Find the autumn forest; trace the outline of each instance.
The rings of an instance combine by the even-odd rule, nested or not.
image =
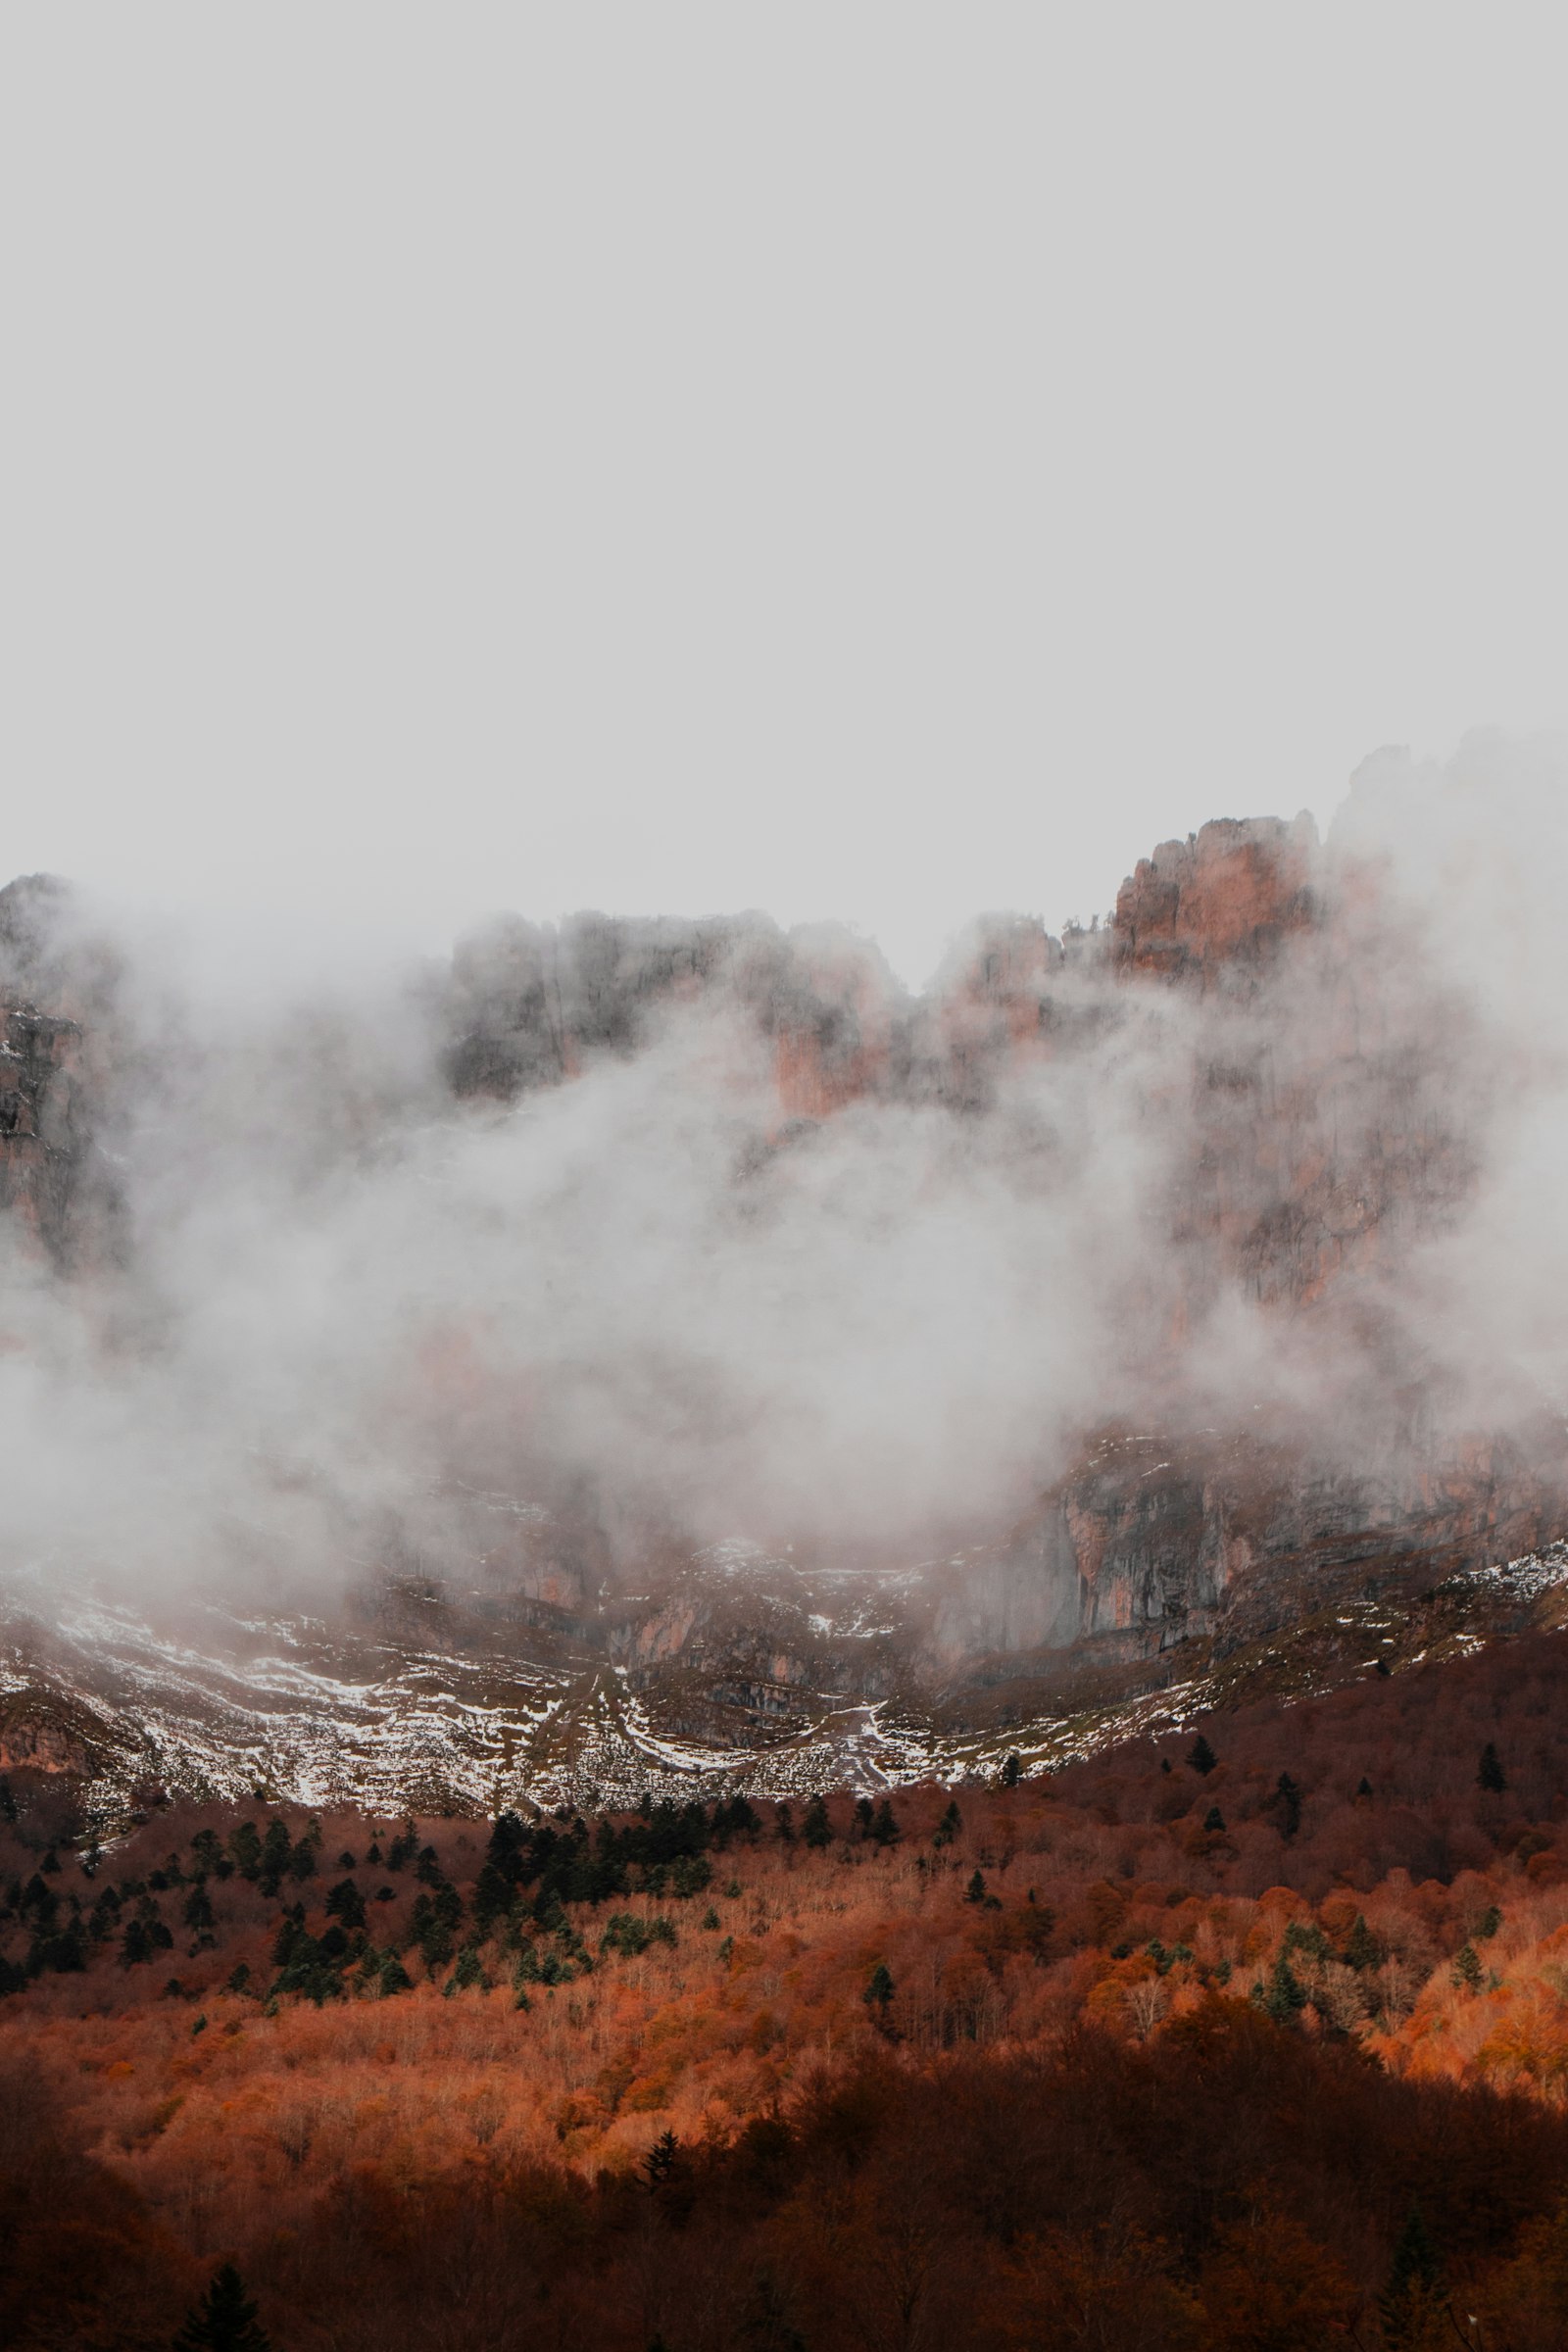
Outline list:
[[[1537,2352],[1568,2342],[1568,1637],[1531,1636],[1470,1658],[1367,1681],[1289,1710],[1259,1705],[1037,1779],[775,1804],[650,1801],[622,1816],[393,1819],[149,1801],[129,1837],[94,1844],[62,1784],[19,1774],[0,1790],[0,2340],[20,2351],[169,2345],[194,2311],[210,2341],[265,2341],[280,2352],[528,2346],[530,2352],[902,2352],[961,2345],[982,2352],[1315,2352],[1330,2345]],[[225,2263],[257,2311],[248,2338],[200,2320]]]

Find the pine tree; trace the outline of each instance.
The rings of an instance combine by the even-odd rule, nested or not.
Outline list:
[[[954,1841],[962,1829],[961,1815],[956,1800],[951,1800],[940,1820],[933,1838],[934,1846],[942,1848]]]
[[[1218,1804],[1210,1807],[1204,1819],[1203,1826],[1204,1831],[1212,1834],[1225,1833],[1227,1825]]]
[[[856,1799],[855,1814],[858,1835],[863,1838],[869,1834],[872,1824],[874,1809],[871,1798],[863,1795]]]
[[[366,1904],[362,1893],[353,1879],[345,1879],[328,1891],[324,1905],[327,1914],[339,1919],[345,1928],[352,1931],[365,1927],[367,1919]]]
[[[262,1858],[262,1843],[254,1823],[248,1820],[239,1823],[229,1839],[229,1852],[241,1876],[248,1880],[255,1880],[259,1874]]]
[[[1359,1972],[1377,1968],[1381,1963],[1384,1954],[1379,1940],[1369,1928],[1363,1915],[1358,1913],[1345,1945],[1344,1958],[1346,1965]]]
[[[862,1997],[867,2006],[875,2009],[881,2018],[885,2018],[895,1990],[894,1981],[885,1964],[879,1962],[871,1975]]]
[[[1283,1951],[1277,1961],[1262,2001],[1262,2006],[1276,2024],[1287,2025],[1306,2006],[1307,1996]]]
[[[1272,1802],[1279,1806],[1281,1817],[1282,1836],[1287,1839],[1294,1838],[1299,1829],[1301,1809],[1301,1791],[1287,1771],[1281,1774]]]
[[[902,1835],[889,1799],[883,1798],[877,1808],[868,1833],[872,1840],[881,1846],[885,1847],[901,1840]]]
[[[970,1903],[980,1905],[985,1903],[987,1896],[986,1881],[981,1870],[977,1868],[972,1875],[965,1893],[965,1900]]]
[[[1499,1793],[1505,1790],[1508,1784],[1494,1742],[1488,1740],[1482,1751],[1477,1775],[1478,1785],[1485,1791]]]
[[[189,2314],[173,2342],[173,2352],[271,2352],[270,2341],[258,2323],[256,2304],[247,2297],[241,2278],[232,2264],[223,2264],[216,2274],[209,2288]]]
[[[1188,1765],[1204,1778],[1216,1768],[1219,1759],[1204,1736],[1199,1735],[1187,1756]]]
[[[288,1873],[295,1881],[304,1882],[317,1874],[320,1838],[319,1828],[314,1825],[292,1845],[288,1857]]]
[[[825,1800],[822,1795],[816,1794],[809,1799],[805,1816],[803,1834],[805,1842],[808,1848],[822,1849],[831,1844],[832,1833]]]
[[[1413,2204],[1395,2253],[1387,2285],[1379,2301],[1386,2344],[1396,2346],[1409,2340],[1415,2333],[1422,2318],[1440,2298],[1443,2286],[1441,2266],[1419,2208]]]
[[[776,1834],[780,1843],[789,1844],[795,1842],[792,1806],[786,1801],[778,1805],[776,1815]]]
[[[291,1840],[286,1823],[279,1817],[274,1817],[269,1825],[261,1850],[261,1876],[264,1883],[275,1886],[286,1871],[291,1851]]]
[[[1021,1778],[1021,1759],[1017,1752],[1013,1751],[1006,1756],[1002,1769],[1001,1784],[1005,1788],[1016,1788]]]
[[[1456,1954],[1451,1971],[1451,1981],[1454,1988],[1473,1993],[1480,1989],[1484,1975],[1480,1959],[1472,1943],[1467,1941]]]
[[[389,1997],[412,1989],[412,1981],[400,1957],[395,1951],[388,1949],[380,1955],[376,1986],[377,1997]]]
[[[680,2143],[672,2130],[666,2129],[654,2143],[643,2160],[641,2167],[646,2184],[651,2191],[656,2191],[668,2180],[675,2171],[679,2160]]]

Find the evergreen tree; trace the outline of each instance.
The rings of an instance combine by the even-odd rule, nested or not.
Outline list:
[[[1218,1804],[1210,1807],[1204,1819],[1203,1826],[1204,1831],[1212,1834],[1225,1833],[1227,1825]]]
[[[879,2018],[885,2019],[895,1990],[894,1981],[885,1964],[879,1962],[871,1975],[862,1997],[867,2006],[875,2010]]]
[[[1301,1808],[1301,1791],[1287,1771],[1281,1774],[1271,1802],[1278,1807],[1281,1819],[1281,1834],[1287,1839],[1294,1838],[1299,1829]]]
[[[480,1870],[475,1885],[472,1905],[474,1924],[481,1936],[487,1936],[497,1920],[506,1914],[512,1903],[512,1887],[508,1879],[495,1863],[487,1860]]]
[[[985,1903],[987,1898],[986,1881],[981,1870],[976,1868],[966,1888],[965,1901],[978,1905]]]
[[[1355,1793],[1358,1798],[1369,1798],[1374,1794],[1371,1783],[1367,1777],[1363,1776],[1359,1782]]]
[[[1483,1748],[1480,1759],[1477,1778],[1479,1787],[1486,1791],[1499,1793],[1505,1790],[1508,1784],[1494,1742],[1488,1741]]]
[[[265,1889],[275,1889],[287,1868],[291,1850],[291,1840],[286,1824],[279,1816],[270,1823],[261,1850],[260,1875]]]
[[[376,1987],[378,1997],[389,1997],[412,1989],[412,1980],[396,1951],[388,1950],[380,1955]]]
[[[1018,1786],[1022,1773],[1021,1759],[1017,1752],[1013,1751],[1006,1756],[1002,1769],[1001,1784],[1004,1788],[1011,1788]]]
[[[1262,2001],[1263,2008],[1276,2024],[1289,2024],[1307,2003],[1307,1994],[1293,1971],[1283,1951],[1277,1961]]]
[[[1368,1926],[1363,1915],[1358,1914],[1348,1937],[1344,1953],[1345,1964],[1359,1972],[1376,1968],[1381,1964],[1383,1953],[1381,1943]]]
[[[776,1813],[776,1834],[780,1843],[789,1844],[795,1842],[795,1834],[792,1808],[787,1801],[779,1803]]]
[[[863,1839],[870,1832],[874,1811],[872,1800],[867,1796],[862,1795],[855,1801],[855,1818],[858,1835]]]
[[[1217,1767],[1218,1758],[1204,1736],[1199,1735],[1186,1758],[1188,1765],[1201,1776],[1206,1777]]]
[[[328,1915],[338,1918],[346,1929],[353,1931],[366,1926],[367,1914],[364,1897],[353,1879],[344,1879],[330,1889],[325,1899],[324,1907]]]
[[[869,1830],[869,1835],[873,1841],[884,1847],[901,1840],[902,1835],[889,1799],[883,1798],[877,1808]]]
[[[314,1824],[291,1848],[288,1858],[288,1873],[296,1881],[303,1882],[316,1875],[320,1838],[318,1830]]]
[[[832,1833],[825,1798],[818,1793],[809,1799],[805,1816],[803,1834],[805,1842],[808,1848],[821,1849],[831,1844]]]
[[[262,1842],[254,1823],[248,1820],[240,1823],[229,1838],[229,1852],[241,1876],[253,1882],[259,1875],[262,1857]]]
[[[484,1975],[478,1949],[469,1943],[459,1954],[456,1966],[443,1990],[449,1998],[460,1991],[474,1987],[488,1989],[488,1982]]]
[[[134,1917],[126,1925],[122,1936],[120,1956],[121,1964],[127,1969],[150,1961],[153,1947],[146,1925],[140,1918]]]
[[[962,1825],[960,1812],[956,1800],[951,1800],[940,1820],[933,1838],[934,1846],[942,1848],[953,1842],[961,1831]]]
[[[247,2297],[241,2278],[232,2264],[225,2263],[216,2274],[209,2288],[189,2314],[173,2342],[173,2352],[271,2352],[270,2341],[258,2323],[256,2304]]]
[[[1454,1988],[1473,1993],[1480,1989],[1485,1972],[1472,1943],[1467,1941],[1456,1954],[1451,1971],[1451,1981]]]
[[[1443,2290],[1442,2268],[1419,2208],[1413,2204],[1393,2258],[1389,2279],[1379,2303],[1386,2343],[1393,2347],[1407,2342],[1417,2333],[1422,2319],[1439,2302]]]
[[[654,2143],[643,2160],[641,2167],[646,2184],[651,2191],[656,2191],[669,2180],[677,2168],[680,2144],[672,2130],[666,2129]]]

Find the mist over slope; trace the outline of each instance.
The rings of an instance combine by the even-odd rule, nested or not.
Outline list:
[[[909,997],[859,937],[735,920],[496,920],[439,968],[304,989],[280,962],[265,997],[203,993],[144,926],[36,876],[0,892],[0,1405],[7,1434],[4,1557],[37,1620],[55,1575],[87,1576],[112,1600],[338,1611],[356,1593],[458,1579],[568,1630],[643,1606],[608,1640],[638,1673],[703,1651],[745,1716],[767,1712],[760,1688],[885,1692],[956,1657],[1045,1651],[1118,1633],[1142,1653],[1214,1628],[1273,1561],[1297,1576],[1412,1546],[1447,1560],[1507,1557],[1561,1531],[1567,1228],[1558,1176],[1568,1112],[1568,994],[1552,899],[1564,834],[1565,767],[1555,751],[1478,737],[1442,770],[1387,755],[1367,764],[1324,844],[1308,819],[1218,822],[1138,865],[1108,925],[1055,939],[1026,916],[981,919],[925,997]],[[809,1653],[808,1628],[839,1621],[804,1592],[782,1633],[752,1608],[721,1638],[710,1595],[663,1607],[694,1554],[744,1536],[784,1573],[920,1570],[891,1609],[906,1640],[868,1676]]]

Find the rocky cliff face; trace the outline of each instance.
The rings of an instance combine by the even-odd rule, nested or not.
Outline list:
[[[776,1154],[870,1102],[980,1122],[1029,1069],[1073,1070],[1140,1054],[1142,1097],[1168,1146],[1148,1209],[1162,1240],[1139,1356],[1141,1435],[1086,1410],[1075,1461],[1023,1514],[944,1533],[934,1558],[698,1546],[674,1520],[629,1524],[588,1487],[445,1495],[437,1544],[376,1539],[346,1580],[352,1636],[404,1658],[461,1659],[479,1687],[501,1651],[539,1678],[540,1705],[587,1754],[606,1705],[639,1753],[755,1759],[815,1738],[826,1711],[903,1708],[953,1735],[1076,1708],[1110,1676],[1122,1698],[1278,1637],[1333,1606],[1382,1607],[1550,1543],[1568,1522],[1568,1453],[1559,1425],[1496,1431],[1435,1421],[1397,1327],[1397,1280],[1412,1251],[1444,1236],[1474,1192],[1488,1094],[1468,1004],[1438,973],[1407,970],[1406,940],[1368,873],[1322,850],[1308,821],[1219,822],[1139,863],[1107,928],[1057,939],[1019,917],[985,924],[928,999],[908,1000],[865,943],[838,933],[783,935],[760,918],[692,924],[582,917],[557,931],[509,920],[463,944],[432,1010],[449,1119],[564,1087],[601,1062],[635,1061],[673,1010],[713,1003],[748,1026],[771,1074],[777,1111],[756,1150]],[[33,879],[0,893],[0,1208],[36,1252],[78,1283],[104,1260],[111,1193],[96,1143],[115,1114],[113,958],[63,949],[60,886]],[[1316,1333],[1352,1334],[1364,1385],[1347,1399],[1305,1396],[1299,1416],[1252,1401],[1232,1370],[1223,1407],[1190,1387],[1197,1341],[1226,1299],[1254,1307],[1265,1347],[1309,1348]],[[28,1716],[24,1666],[12,1760],[58,1770],[61,1716]],[[146,1662],[99,1695],[132,1719],[149,1690]],[[162,1768],[130,1740],[140,1773]]]
[[[1314,929],[1324,915],[1316,879],[1320,857],[1315,826],[1304,816],[1290,825],[1271,819],[1212,821],[1186,842],[1167,842],[1140,863],[1117,895],[1112,949],[1118,968],[1200,988],[1222,987],[1234,993],[1252,987],[1276,963],[1282,946],[1295,935]]]

